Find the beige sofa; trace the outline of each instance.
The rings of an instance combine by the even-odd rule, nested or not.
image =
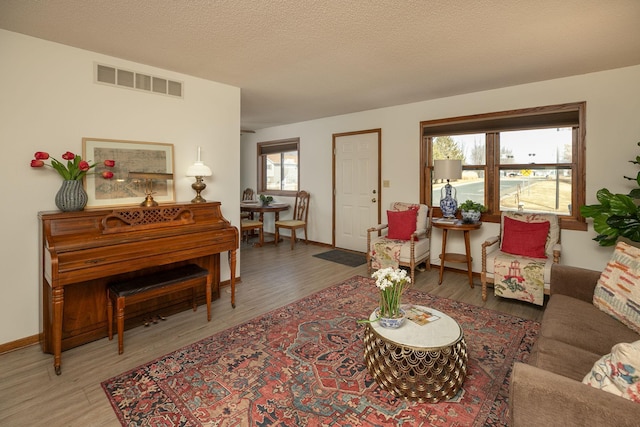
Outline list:
[[[511,378],[509,404],[511,426],[640,426],[640,404],[581,383],[599,358],[611,352],[612,345],[622,342],[632,342],[640,340],[640,336],[625,325],[595,307],[592,303],[593,291],[601,272],[554,264],[551,273],[551,295],[543,317],[540,335],[533,349],[527,364],[515,363]]]

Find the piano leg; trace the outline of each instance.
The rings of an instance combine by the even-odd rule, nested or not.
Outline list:
[[[62,336],[62,324],[64,300],[64,287],[54,287],[52,290],[53,321],[52,330],[52,335],[54,359],[54,368],[56,375],[61,375],[61,358]]]
[[[235,302],[235,283],[236,261],[236,253],[235,249],[229,251],[228,255],[229,259],[230,273],[231,298],[232,309],[236,307]]]

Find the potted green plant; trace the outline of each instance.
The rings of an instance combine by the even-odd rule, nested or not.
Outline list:
[[[481,213],[486,212],[487,208],[482,204],[473,201],[469,199],[464,202],[457,207],[461,213],[462,219],[464,223],[475,223],[479,221],[481,216]]]
[[[593,217],[593,225],[594,229],[598,234],[593,240],[597,241],[600,246],[610,246],[615,245],[619,237],[624,237],[636,242],[640,242],[640,170],[635,177],[624,176],[624,178],[636,182],[639,188],[632,189],[629,194],[613,194],[608,189],[604,188],[597,191],[596,196],[599,204],[585,205],[580,207],[580,212],[585,218]],[[636,156],[635,160],[630,160],[629,162],[640,166],[640,156]],[[640,141],[636,144],[640,146]]]
[[[260,200],[262,205],[264,206],[268,206],[273,200],[273,197],[271,196],[266,196],[263,194],[262,193],[259,197],[259,201]]]

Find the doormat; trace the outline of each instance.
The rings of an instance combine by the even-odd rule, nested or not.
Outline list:
[[[338,249],[334,249],[329,251],[313,255],[313,256],[318,258],[352,267],[356,267],[366,263],[366,257],[364,254],[360,253],[351,252]]]

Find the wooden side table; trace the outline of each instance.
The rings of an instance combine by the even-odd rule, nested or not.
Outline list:
[[[470,287],[474,288],[472,272],[472,259],[470,249],[470,239],[469,235],[470,231],[476,230],[480,228],[482,224],[481,222],[473,223],[464,223],[458,219],[455,223],[445,222],[439,222],[434,219],[433,226],[437,228],[442,229],[443,233],[442,240],[442,250],[440,256],[441,260],[439,278],[439,285],[443,282],[444,265],[445,261],[457,263],[466,263],[468,274]],[[447,253],[446,248],[447,238],[449,230],[463,231],[465,243],[465,254],[453,253]]]

